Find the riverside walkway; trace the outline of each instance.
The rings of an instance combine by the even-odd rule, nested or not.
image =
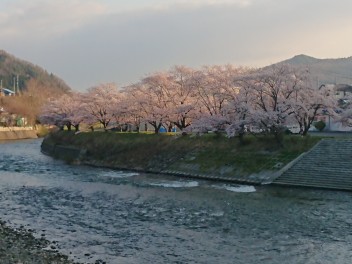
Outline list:
[[[292,166],[283,171],[281,175],[272,182],[272,184],[277,185],[311,187],[331,189],[352,191],[352,138],[336,138],[332,139],[324,139],[321,141],[308,152],[302,155],[294,162]]]

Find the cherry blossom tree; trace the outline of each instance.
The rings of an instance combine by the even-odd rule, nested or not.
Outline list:
[[[173,126],[177,126],[181,131],[191,125],[195,110],[197,106],[197,96],[196,98],[197,91],[196,87],[199,83],[197,71],[184,66],[175,66],[170,71],[154,73],[144,78],[140,83],[143,87],[144,91],[148,96],[150,103],[148,111],[147,111],[145,102],[143,107],[145,111],[150,113],[151,110],[160,117],[156,123],[154,119],[152,122],[148,121],[153,127],[164,127],[168,130],[171,130]],[[152,118],[155,119],[156,115]]]
[[[134,108],[134,115],[137,115],[140,120],[150,124],[154,128],[154,132],[157,134],[165,121],[169,119],[168,106],[167,108],[168,103],[165,97],[159,88],[159,87],[154,85],[150,78],[145,78],[139,83],[134,84],[126,88],[125,90],[131,97],[131,99],[135,101]]]
[[[324,85],[320,86],[319,88],[315,86],[313,81],[311,79],[308,71],[299,73],[301,74],[297,77],[301,80],[300,81],[299,89],[297,89],[291,98],[290,102],[292,115],[297,122],[300,128],[300,134],[305,135],[309,132],[308,131],[318,115],[328,115],[336,117],[337,115],[336,111],[338,107],[337,100],[334,96],[334,92],[328,87]]]
[[[253,97],[252,104],[252,119],[256,125],[273,133],[280,143],[281,135],[287,125],[296,121],[299,125],[301,134],[306,135],[317,115],[322,114],[336,115],[336,101],[331,90],[324,86],[316,87],[311,79],[310,72],[306,69],[301,69],[286,65],[279,65],[257,71],[246,76],[236,81],[242,90],[246,87],[250,89]]]
[[[292,109],[291,98],[299,88],[298,84],[299,82],[292,68],[286,65],[280,65],[278,66],[274,66],[256,71],[235,81],[241,88],[246,87],[251,90],[254,99],[253,103],[252,114],[256,121],[258,127],[265,129],[274,135],[280,145],[286,122],[289,120]]]
[[[146,121],[153,126],[155,133],[158,133],[161,127],[165,125],[170,119],[171,96],[171,92],[170,88],[171,86],[171,82],[169,74],[165,72],[158,72],[150,75],[142,79],[140,87],[148,97],[147,101],[142,99],[140,102],[145,113],[147,118]]]
[[[281,137],[286,125],[295,122],[299,124],[302,135],[306,134],[317,115],[322,114],[336,115],[336,101],[328,87],[323,86],[318,89],[313,84],[308,71],[291,67],[286,65],[278,65],[257,70],[237,67],[230,65],[205,66],[198,70],[183,66],[176,66],[168,71],[154,73],[147,76],[137,83],[129,86],[120,91],[115,84],[109,83],[93,87],[83,94],[72,93],[50,101],[44,108],[40,120],[49,124],[55,124],[62,128],[66,125],[69,130],[73,126],[78,130],[81,123],[85,123],[92,127],[96,123],[100,123],[105,130],[111,125],[120,126],[136,127],[139,132],[140,123],[145,122],[151,125],[157,134],[162,126],[169,131],[176,126],[182,131],[189,129],[196,131],[225,131],[229,137],[239,136],[241,141],[244,135],[253,127],[263,129],[273,134],[281,144]],[[350,103],[344,111],[343,123],[350,123],[352,112]]]
[[[122,99],[121,100],[120,109],[121,117],[123,117],[123,122],[135,128],[137,132],[139,132],[141,123],[146,121],[145,120],[146,115],[142,106],[144,101],[145,94],[142,93],[142,90],[139,89],[138,85],[131,85],[124,88],[121,92]]]
[[[339,117],[337,120],[347,127],[352,127],[352,94],[350,93],[347,94],[346,93],[342,99],[341,97],[338,103],[339,103],[340,116]]]
[[[43,107],[42,112],[40,116],[40,121],[45,124],[56,125],[62,130],[64,129],[64,126],[66,126],[68,130],[71,130],[73,116],[77,109],[75,109],[75,104],[72,95],[65,94],[60,97],[56,99],[51,100]],[[76,125],[78,124],[78,120],[75,124]]]
[[[212,66],[204,66],[202,70],[201,83],[198,87],[198,95],[203,111],[212,116],[221,114],[224,106],[228,101],[231,97],[230,93],[233,93],[234,89],[234,80],[235,76],[239,74],[239,69],[238,69],[231,65],[227,65],[223,66],[219,65]]]
[[[114,119],[114,114],[116,114],[116,105],[119,99],[119,92],[115,84],[111,83],[106,83],[89,89],[87,93],[83,95],[82,102],[83,102],[82,107],[84,107],[84,111],[103,126],[104,130],[106,130],[111,121]]]
[[[68,108],[67,117],[68,122],[74,127],[76,131],[79,131],[81,123],[86,122],[86,124],[89,118],[87,113],[82,106],[83,102],[83,97],[82,93],[74,92],[67,98],[65,103],[68,104]]]
[[[225,129],[228,125],[232,123],[236,111],[235,107],[239,102],[239,88],[234,84],[234,79],[247,70],[241,68],[237,68],[231,65],[227,65],[223,66],[219,65],[213,66],[204,66],[202,69],[202,75],[197,95],[200,107],[199,110],[199,117],[194,126],[198,128],[205,125],[206,130],[220,131]]]
[[[253,109],[253,102],[255,99],[252,94],[250,89],[246,87],[242,87],[241,89],[237,90],[238,91],[232,94],[228,104],[224,107],[224,114],[226,118],[226,132],[229,137],[234,137],[232,136],[238,135],[241,142],[243,143],[243,138],[246,132],[250,131],[250,127],[257,124],[257,116],[254,114],[256,113]]]
[[[169,70],[170,81],[168,91],[164,91],[167,96],[170,103],[169,106],[170,122],[171,120],[170,126],[172,123],[175,125],[182,131],[191,125],[194,118],[196,114],[196,110],[198,106],[198,98],[197,89],[201,83],[200,78],[202,77],[199,72],[191,68],[183,66],[175,66],[170,72]]]

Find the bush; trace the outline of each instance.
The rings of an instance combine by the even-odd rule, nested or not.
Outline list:
[[[50,133],[50,131],[48,127],[41,125],[37,125],[36,128],[36,133],[38,137],[44,137]]]
[[[324,131],[322,130],[324,129],[326,125],[325,122],[320,120],[320,121],[315,122],[314,125],[315,128],[320,131]]]

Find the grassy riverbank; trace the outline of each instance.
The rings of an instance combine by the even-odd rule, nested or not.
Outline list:
[[[223,135],[209,134],[201,136],[186,136],[125,133],[99,132],[74,134],[73,132],[61,131],[49,135],[45,140],[44,144],[53,144],[71,146],[87,150],[83,158],[87,161],[93,161],[97,164],[111,167],[161,172],[166,170],[171,171],[178,171],[186,173],[199,173],[205,175],[218,175],[242,177],[267,171],[276,171],[295,158],[315,145],[321,139],[317,137],[304,137],[293,135],[286,135],[283,141],[283,146],[279,146],[271,136],[246,136],[244,144],[240,143],[238,138],[228,138]]]

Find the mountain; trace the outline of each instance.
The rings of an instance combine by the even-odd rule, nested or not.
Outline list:
[[[69,86],[61,79],[51,73],[50,74],[42,68],[31,63],[17,58],[9,54],[3,50],[0,50],[0,81],[3,88],[7,88],[12,90],[15,88],[20,91],[25,91],[28,87],[29,83],[36,83],[34,84],[41,87],[45,87],[56,90],[59,92],[66,92],[71,90]]]
[[[352,57],[332,59],[319,59],[305,55],[297,55],[290,59],[277,63],[278,64],[287,64],[300,67],[307,67],[310,71],[314,78],[316,78],[318,85],[325,84],[352,84]]]

